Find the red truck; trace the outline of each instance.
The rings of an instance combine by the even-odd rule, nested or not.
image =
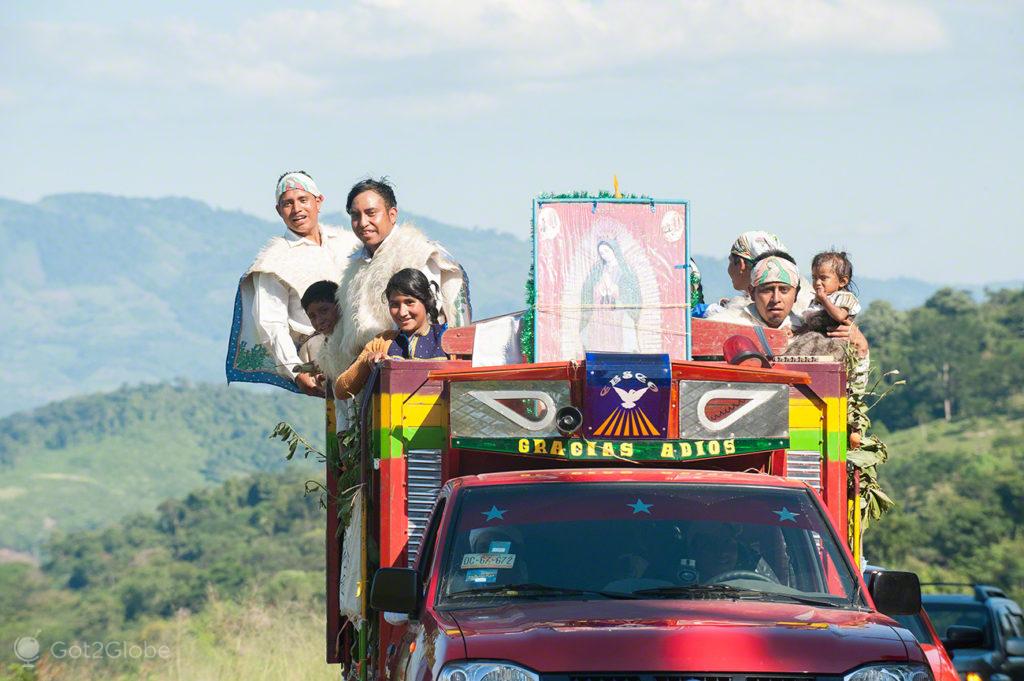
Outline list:
[[[920,588],[915,574],[890,571],[877,575],[868,589],[857,566],[856,479],[845,463],[845,389],[841,367],[833,363],[771,364],[763,369],[645,355],[593,355],[585,361],[474,368],[467,362],[385,362],[363,399],[363,480],[366,484],[364,545],[377,548],[360,565],[363,625],[355,632],[339,613],[342,552],[333,505],[328,528],[328,661],[346,664],[358,677],[419,681],[749,681],[823,679],[850,681],[933,681],[924,655],[914,636],[888,616],[919,612]],[[707,349],[696,343],[695,354],[711,354],[719,339],[708,332]]]

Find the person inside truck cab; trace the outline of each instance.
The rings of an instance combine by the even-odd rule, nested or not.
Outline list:
[[[733,579],[749,578],[776,582],[780,581],[772,568],[750,541],[745,541],[742,530],[730,523],[720,522],[708,522],[690,536],[690,556],[695,561],[700,580],[704,584]]]
[[[385,358],[413,360],[427,360],[448,359],[440,344],[448,325],[439,322],[439,309],[434,288],[422,272],[412,268],[406,268],[393,275],[389,280],[383,294],[396,329],[379,334],[366,344],[363,350],[349,368],[340,374],[335,383],[335,394],[341,396],[357,394],[362,390],[375,362]]]

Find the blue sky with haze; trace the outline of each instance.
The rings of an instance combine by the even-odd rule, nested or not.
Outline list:
[[[870,276],[911,276],[939,282],[979,282],[1022,277],[1019,253],[1024,252],[1024,3],[1000,1],[767,0],[588,2],[569,0],[265,2],[6,2],[0,10],[0,154],[5,159],[0,197],[29,201],[57,192],[94,191],[133,196],[188,196],[273,219],[273,182],[281,171],[299,167],[311,171],[329,199],[325,211],[341,210],[348,185],[366,174],[388,174],[397,185],[401,207],[451,223],[527,234],[531,199],[537,192],[609,188],[616,172],[624,190],[691,201],[695,252],[724,255],[737,231],[773,228],[805,264],[815,251],[833,244],[848,248],[859,271]]]

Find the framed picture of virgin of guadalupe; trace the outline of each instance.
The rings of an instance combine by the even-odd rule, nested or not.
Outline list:
[[[551,198],[534,200],[534,358],[536,362],[583,359],[586,352],[665,353],[676,360],[689,358],[689,214],[687,202],[632,199]]]

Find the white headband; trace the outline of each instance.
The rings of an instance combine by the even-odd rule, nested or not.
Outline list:
[[[283,176],[279,181],[276,188],[275,202],[279,201],[281,196],[288,190],[297,189],[305,191],[317,197],[322,195],[313,179],[305,173],[299,172],[291,172]]]

